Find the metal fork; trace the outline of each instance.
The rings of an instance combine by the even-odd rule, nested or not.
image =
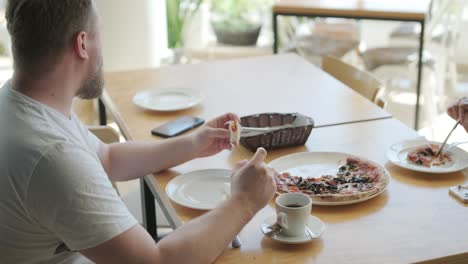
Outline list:
[[[465,142],[455,142],[447,145],[447,146],[443,152],[441,154],[445,153],[451,149],[459,145],[466,144],[468,144],[468,141],[463,141]]]
[[[457,127],[460,123],[460,119],[454,126],[445,139],[443,143],[434,157],[433,161],[434,160],[437,159],[441,154],[443,150],[446,145],[448,140],[452,134],[453,132]]]

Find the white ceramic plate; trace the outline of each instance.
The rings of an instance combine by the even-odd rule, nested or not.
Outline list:
[[[315,240],[322,235],[326,228],[325,224],[322,220],[315,216],[311,215],[307,221],[307,225],[312,232],[318,235],[318,237],[313,239],[310,236],[304,228],[304,234],[301,236],[293,237],[285,236],[280,233],[275,234],[271,236],[266,236],[274,240],[282,243],[289,244],[298,244],[307,243]],[[276,215],[272,215],[266,219],[262,222],[268,225],[271,226],[276,223]],[[263,229],[260,230],[264,233]]]
[[[423,146],[426,144],[436,144],[440,145],[442,143],[436,142],[428,141],[424,139],[417,139],[415,140],[411,140],[405,141],[392,145],[386,154],[389,161],[398,166],[414,171],[429,173],[435,173],[439,174],[446,173],[450,173],[460,171],[468,167],[468,153],[461,149],[457,147],[451,148],[449,152],[452,158],[452,161],[446,163],[446,164],[439,166],[426,167],[422,165],[418,165],[413,163],[407,159],[408,152],[412,151],[416,148]]]
[[[195,209],[204,210],[210,210],[216,207],[225,199],[230,195],[230,177],[231,171],[223,169],[210,169],[208,170],[204,170],[196,171],[181,175],[171,180],[166,187],[166,192],[170,199],[176,203],[183,206]]]
[[[354,157],[369,162],[379,168],[383,175],[387,176],[387,183],[390,179],[390,173],[385,168],[378,164],[367,159],[350,154],[335,152],[303,152],[284,156],[269,163],[269,165],[281,173],[288,172],[295,176],[299,176],[305,178],[309,178],[314,176],[318,177],[329,174],[334,175],[337,173],[339,167],[346,162],[347,157]],[[353,204],[366,201],[379,195],[388,187],[386,185],[381,191],[373,195],[354,200],[346,201],[324,201],[315,199],[311,196],[314,205],[335,206]]]
[[[160,111],[175,111],[187,109],[197,105],[203,101],[203,97],[200,92],[194,90],[182,88],[173,88],[169,89],[160,89],[162,90],[151,89],[138,92],[133,98],[133,103],[142,108],[147,110]]]

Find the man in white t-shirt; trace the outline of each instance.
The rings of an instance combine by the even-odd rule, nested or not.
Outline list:
[[[212,121],[191,134],[159,142],[130,142],[119,144],[105,145],[89,132],[71,111],[72,100],[76,96],[87,99],[96,98],[101,94],[103,84],[98,17],[92,0],[9,0],[6,11],[7,25],[11,36],[15,70],[13,78],[0,90],[0,263],[86,263],[92,261],[99,263],[208,263],[214,261],[246,223],[273,197],[275,186],[272,176],[274,172],[263,163],[267,152],[261,148],[250,161],[242,161],[233,171],[231,182],[231,197],[217,208],[186,224],[156,244],[129,212],[112,187],[111,181],[126,181],[157,171],[163,170],[195,158],[210,156],[230,148],[228,130],[223,126],[226,121],[239,119],[233,114],[227,114]]]

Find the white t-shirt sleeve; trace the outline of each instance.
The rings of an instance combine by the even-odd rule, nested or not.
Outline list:
[[[41,159],[36,166],[29,185],[26,206],[32,218],[36,220],[41,226],[56,235],[70,250],[75,251],[94,247],[119,235],[137,224],[136,220],[128,210],[113,187],[99,160],[80,146],[70,146],[61,144],[53,146]]]
[[[97,153],[99,151],[100,143],[101,145],[101,140],[97,138],[94,134],[89,131],[88,127],[85,126],[79,119],[74,112],[71,113],[72,119],[73,121],[78,128],[83,137],[86,141],[86,144],[93,150]]]

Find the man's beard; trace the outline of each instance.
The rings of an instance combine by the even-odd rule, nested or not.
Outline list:
[[[100,97],[102,93],[104,85],[104,81],[102,71],[102,58],[99,58],[97,64],[96,70],[95,71],[90,73],[88,78],[84,81],[77,93],[76,96],[77,96],[82,99],[94,99]]]

